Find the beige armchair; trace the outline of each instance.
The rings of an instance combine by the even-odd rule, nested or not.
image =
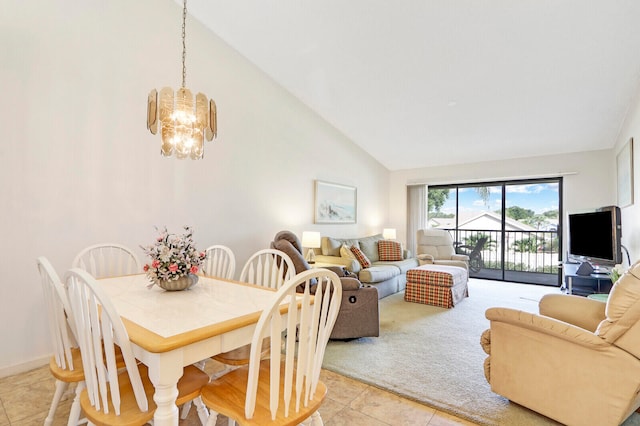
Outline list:
[[[452,237],[448,231],[441,229],[430,228],[428,229],[421,229],[417,231],[417,257],[421,264],[428,263],[443,265],[463,267],[468,271],[469,267],[469,257],[466,255],[456,254],[455,251]]]
[[[484,332],[481,339],[482,346],[489,355],[485,362],[485,375],[491,386],[492,391],[528,408],[567,425],[619,425],[640,406],[640,261],[616,282],[606,303],[578,296],[556,294],[544,296],[539,304],[540,315],[504,308],[489,308],[485,315],[490,321],[490,329]]]

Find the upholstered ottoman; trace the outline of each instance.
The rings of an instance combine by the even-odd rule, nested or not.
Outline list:
[[[452,308],[463,299],[468,296],[468,277],[466,269],[460,267],[427,264],[406,271],[407,280],[404,297],[405,301],[421,303],[446,308]]]

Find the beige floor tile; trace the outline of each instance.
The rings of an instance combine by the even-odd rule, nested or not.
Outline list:
[[[350,404],[350,408],[366,414],[369,416],[389,424],[410,426],[417,425],[427,425],[429,421],[435,413],[435,409],[425,406],[390,393],[373,387],[370,387]]]
[[[179,426],[201,426],[201,423],[197,414],[197,410],[193,406],[187,418],[179,421]],[[219,415],[216,422],[216,426],[228,426],[228,417]]]
[[[10,423],[8,418],[5,412],[4,407],[1,401],[0,402],[0,426],[10,426]]]
[[[463,419],[460,419],[449,414],[441,411],[436,411],[430,422],[429,421],[428,426],[472,426],[476,425],[476,424]]]
[[[49,409],[54,392],[54,381],[48,378],[38,382],[31,382],[21,386],[15,387],[13,391],[0,396],[3,402],[7,416],[12,424],[31,416],[34,413],[46,413]],[[65,393],[62,398],[61,403],[73,398],[73,394]]]
[[[341,402],[336,400],[331,399],[327,397],[325,399],[320,407],[319,412],[324,422],[332,418],[340,411],[346,407],[347,407],[347,404]]]
[[[337,413],[330,419],[324,422],[325,426],[386,426],[393,425],[393,423],[388,423],[382,422],[361,412],[352,409],[348,407],[346,407]]]
[[[328,389],[327,398],[337,401],[346,405],[352,401],[368,388],[368,385],[340,375],[327,370],[321,370],[320,379],[324,382]]]
[[[27,385],[40,382],[47,379],[53,380],[48,365],[24,373],[3,378],[0,381],[0,399],[5,395],[12,393],[16,388]]]

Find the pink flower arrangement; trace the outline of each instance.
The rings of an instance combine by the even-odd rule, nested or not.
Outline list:
[[[184,226],[185,234],[169,234],[166,227],[161,230],[155,244],[148,246],[141,246],[143,252],[151,258],[151,262],[144,265],[143,269],[152,283],[156,283],[159,280],[175,280],[182,276],[190,274],[197,274],[205,257],[205,253],[197,251],[192,236],[192,231],[190,227]]]

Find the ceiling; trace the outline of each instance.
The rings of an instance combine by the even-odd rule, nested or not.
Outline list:
[[[636,0],[389,0],[188,0],[188,11],[227,43],[390,170],[396,170],[612,148],[640,81],[640,1]]]

